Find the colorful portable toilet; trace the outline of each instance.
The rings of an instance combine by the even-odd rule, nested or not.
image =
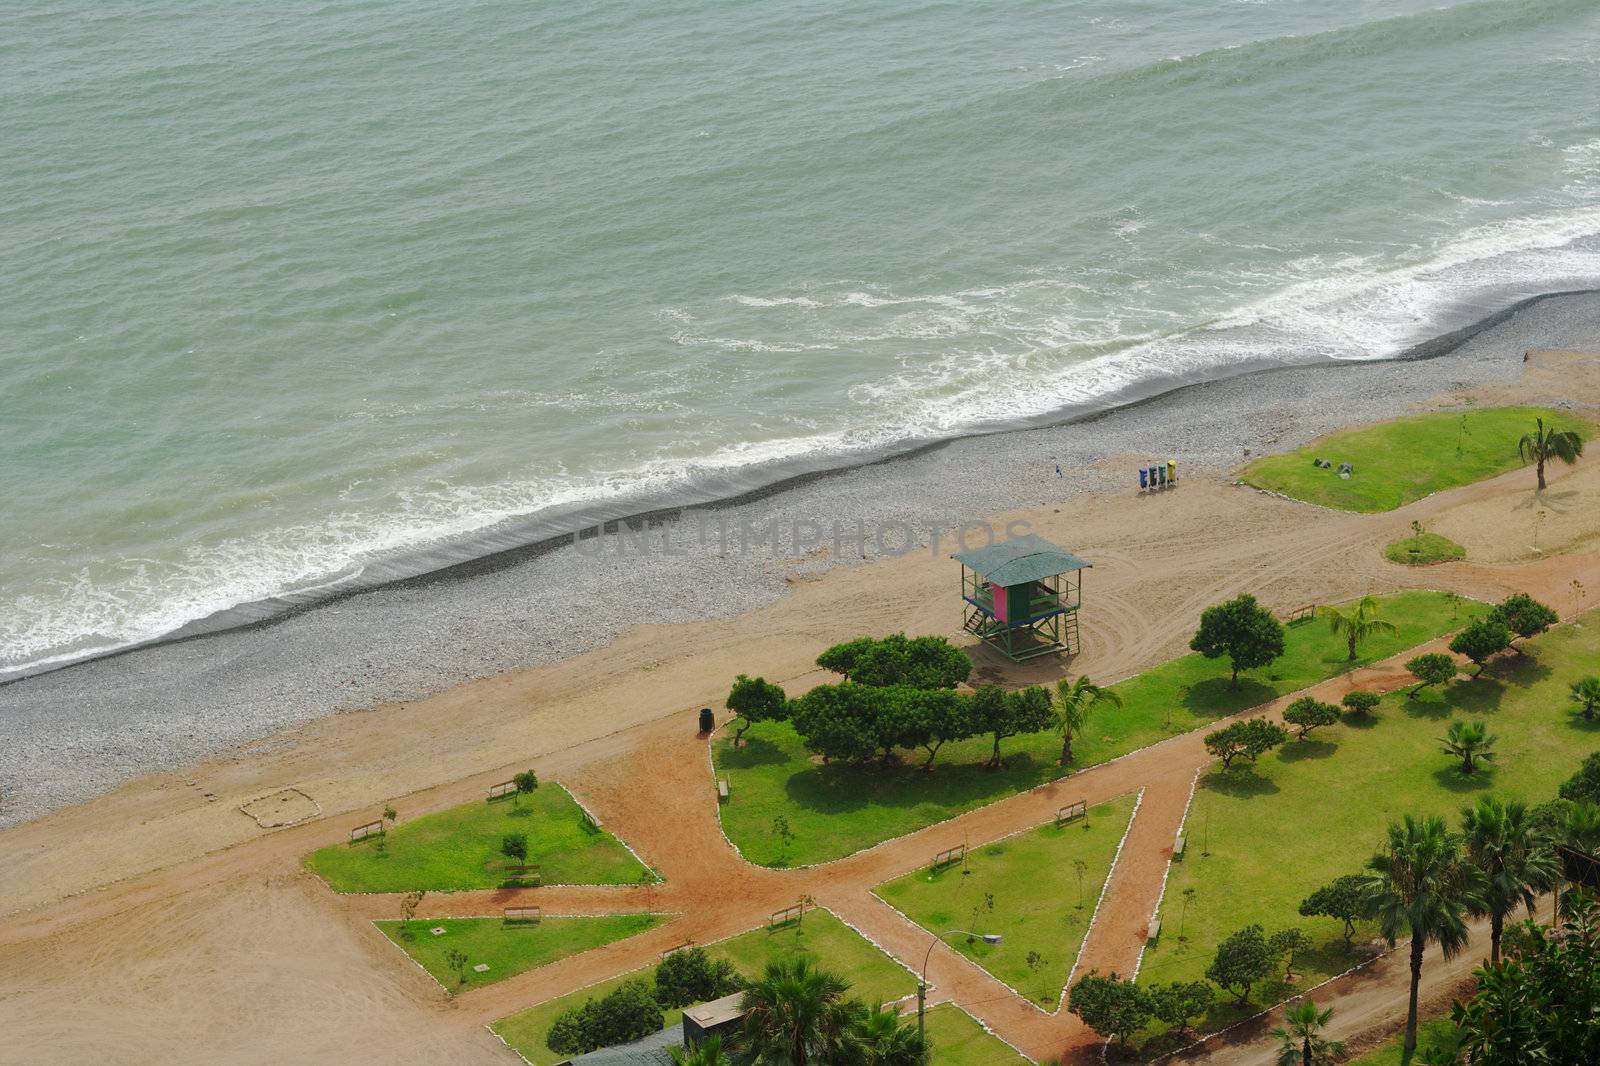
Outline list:
[[[966,608],[965,629],[1016,662],[1042,655],[1078,650],[1077,612],[1081,601],[1082,571],[1093,565],[1032,533],[978,549],[957,553],[952,557],[962,564],[962,593]],[[1141,477],[1148,480],[1150,468],[1143,468]]]
[[[1143,490],[1149,487],[1148,477],[1149,475],[1149,468],[1146,467],[1139,470],[1139,475],[1140,489]]]
[[[1165,466],[1158,464],[1155,469],[1159,479],[1160,487],[1165,488],[1167,484],[1167,470]]]
[[[1177,464],[1175,460],[1168,459],[1167,465],[1167,474],[1169,483],[1175,485],[1177,482],[1176,470]]]

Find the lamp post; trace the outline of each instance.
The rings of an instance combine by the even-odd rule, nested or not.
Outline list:
[[[936,935],[930,943],[920,973],[917,990],[918,1004],[918,1019],[919,1041],[925,1045],[925,1006],[927,986],[926,979],[926,972],[930,961],[933,948],[946,937],[957,934],[980,938],[986,943],[992,945],[1001,943],[1003,937],[998,934],[981,934],[959,929],[951,929]]]

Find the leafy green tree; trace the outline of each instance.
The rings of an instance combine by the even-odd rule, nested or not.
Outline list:
[[[1545,631],[1558,622],[1559,618],[1555,610],[1524,593],[1516,593],[1492,609],[1488,617],[1504,626],[1514,638],[1529,638]]]
[[[851,1031],[865,1013],[861,1004],[845,999],[849,984],[837,975],[815,967],[806,956],[769,962],[762,976],[746,989],[742,1002],[745,1015],[740,1043],[748,1055],[759,1062],[805,1066],[809,1063],[828,1064],[847,1058]]]
[[[512,833],[503,836],[500,849],[502,855],[515,862],[526,862],[528,851],[527,837],[525,833]]]
[[[1589,799],[1581,798],[1571,802],[1567,807],[1559,824],[1550,831],[1557,843],[1577,851],[1592,854],[1600,853],[1600,805]],[[1554,895],[1552,922],[1556,921],[1561,911],[1562,898],[1561,889],[1561,879],[1557,879]]]
[[[860,638],[828,648],[817,659],[818,665],[857,683],[877,687],[900,685],[927,689],[952,688],[968,679],[972,666],[970,657],[943,637],[928,636],[909,639],[902,633],[880,639]]]
[[[1268,939],[1268,945],[1276,957],[1282,960],[1284,967],[1284,978],[1286,982],[1294,973],[1294,966],[1298,957],[1311,948],[1312,944],[1310,940],[1302,930],[1296,927],[1290,927],[1273,933]]]
[[[452,948],[446,953],[446,964],[457,976],[459,984],[465,984],[468,978],[468,966],[470,959],[466,954],[458,949]]]
[[[1582,437],[1575,431],[1558,429],[1546,426],[1543,419],[1538,417],[1534,432],[1524,434],[1518,441],[1518,453],[1524,464],[1531,462],[1536,464],[1537,488],[1542,491],[1547,487],[1545,472],[1547,461],[1559,461],[1567,465],[1573,465],[1582,454],[1584,443]]]
[[[660,1031],[664,1026],[663,1011],[655,999],[650,985],[640,978],[626,982],[594,1003],[594,1008],[587,1016],[587,1050],[629,1042]]]
[[[538,788],[539,782],[536,773],[530,769],[514,775],[512,780],[518,794],[530,794]]]
[[[1600,927],[1600,908],[1586,892],[1575,892],[1569,900],[1570,913],[1558,931],[1549,930],[1531,922],[1524,924],[1525,945],[1516,955],[1477,970],[1477,990],[1471,998],[1452,1007],[1452,1019],[1462,1033],[1462,1048],[1471,1062],[1480,1064],[1563,1063],[1600,1063]]]
[[[781,720],[787,716],[788,700],[783,688],[760,677],[752,678],[740,673],[735,679],[725,703],[727,709],[734,712],[741,723],[734,737],[735,746],[740,745],[748,728],[757,722],[768,720]]]
[[[1344,707],[1353,714],[1368,715],[1374,711],[1381,701],[1382,697],[1379,693],[1363,690],[1354,690],[1346,694],[1341,701]]]
[[[865,1012],[855,1023],[849,1035],[850,1053],[849,1062],[854,1066],[923,1066],[929,1060],[929,1052],[914,1023],[903,1023],[895,1008],[881,1006]]]
[[[1125,1047],[1128,1037],[1148,1026],[1153,1016],[1153,1006],[1150,996],[1144,989],[1130,981],[1124,981],[1114,972],[1104,977],[1092,972],[1076,982],[1069,994],[1068,1009],[1097,1033]]]
[[[1255,718],[1233,723],[1206,736],[1204,742],[1208,752],[1222,761],[1224,771],[1230,769],[1233,759],[1243,756],[1254,762],[1262,754],[1284,743],[1288,738],[1288,732],[1281,727],[1262,718]]]
[[[1403,1056],[1408,1062],[1416,1049],[1418,997],[1425,948],[1429,942],[1437,943],[1446,959],[1457,955],[1469,941],[1465,917],[1481,905],[1481,876],[1463,855],[1460,838],[1449,832],[1442,818],[1432,816],[1421,819],[1408,815],[1399,823],[1390,824],[1386,845],[1368,863],[1373,872],[1367,883],[1372,910],[1391,948],[1403,933],[1410,936],[1410,986]]]
[[[878,690],[849,681],[833,685],[819,685],[795,700],[791,705],[790,720],[808,749],[822,755],[825,759],[862,760],[869,758],[878,750],[877,707],[882,698]]]
[[[1408,692],[1408,698],[1415,699],[1422,690],[1427,687],[1446,684],[1454,678],[1459,670],[1457,663],[1450,655],[1435,652],[1423,654],[1413,658],[1404,665],[1419,683]]]
[[[1449,649],[1466,657],[1478,666],[1478,675],[1492,656],[1510,647],[1510,633],[1504,624],[1489,618],[1483,618],[1473,622],[1459,632],[1449,645]]]
[[[1347,1051],[1342,1043],[1326,1039],[1322,1034],[1333,1014],[1333,1008],[1319,1009],[1313,1001],[1306,1000],[1285,1010],[1285,1025],[1271,1029],[1271,1035],[1282,1042],[1277,1061],[1278,1066],[1331,1066],[1343,1060]]]
[[[975,731],[971,713],[971,697],[947,689],[921,690],[904,689],[903,726],[901,736],[903,747],[922,747],[929,755],[922,769],[930,771],[940,748],[947,742],[963,740],[973,736]]]
[[[1056,729],[1064,740],[1059,765],[1066,766],[1071,763],[1073,739],[1086,728],[1094,707],[1101,703],[1120,708],[1123,704],[1120,695],[1113,690],[1095,685],[1086,675],[1069,682],[1065,677],[1058,681],[1051,701]]]
[[[1537,895],[1554,887],[1560,872],[1551,840],[1535,826],[1525,804],[1485,796],[1473,807],[1463,809],[1463,837],[1467,857],[1483,875],[1480,912],[1491,919],[1491,962],[1499,961],[1505,917],[1521,904],[1531,917]]]
[[[1318,889],[1300,903],[1298,911],[1300,915],[1307,917],[1329,917],[1343,922],[1343,936],[1347,949],[1351,944],[1356,921],[1368,915],[1368,894],[1365,887],[1367,879],[1360,875],[1345,875]]]
[[[1484,721],[1469,722],[1457,719],[1453,721],[1442,739],[1444,752],[1462,760],[1462,773],[1469,776],[1477,770],[1477,763],[1493,761],[1495,757],[1493,749],[1497,737],[1489,732]]]
[[[1212,1008],[1215,1002],[1215,991],[1203,981],[1175,982],[1153,986],[1148,991],[1148,998],[1153,1016],[1171,1029],[1182,1031],[1190,1029],[1193,1020],[1205,1016]]]
[[[989,734],[994,741],[989,765],[993,768],[1001,767],[1000,743],[1003,739],[1014,735],[1037,733],[1049,729],[1055,720],[1049,692],[1041,686],[1034,686],[1014,692],[1008,692],[995,685],[984,685],[973,694],[970,706],[974,734]]]
[[[849,641],[834,645],[823,651],[816,659],[816,665],[828,671],[840,674],[845,681],[852,681],[852,672],[857,662],[877,643],[873,638],[861,637]]]
[[[1340,713],[1337,707],[1307,695],[1294,701],[1283,712],[1284,721],[1298,730],[1297,739],[1304,740],[1313,729],[1321,727],[1336,724],[1340,721]]]
[[[1325,605],[1318,609],[1318,614],[1328,619],[1330,631],[1336,635],[1342,635],[1347,641],[1348,661],[1355,662],[1358,656],[1358,646],[1378,632],[1398,635],[1398,628],[1391,622],[1379,617],[1381,607],[1377,600],[1370,595],[1363,598],[1352,607],[1346,609]]]
[[[727,959],[714,959],[700,946],[669,953],[657,966],[654,975],[655,999],[664,1008],[673,1009],[720,998],[741,990],[745,984]]]
[[[1275,976],[1278,959],[1259,924],[1252,924],[1231,934],[1219,944],[1205,976],[1225,991],[1235,995],[1239,1004],[1247,1004],[1252,988],[1257,984]]]
[[[1190,649],[1212,659],[1228,656],[1231,668],[1230,689],[1237,689],[1239,671],[1264,666],[1284,654],[1284,632],[1282,626],[1271,612],[1260,606],[1253,595],[1242,594],[1232,600],[1207,608],[1202,614],[1199,628],[1190,643]]]
[[[1569,688],[1575,701],[1580,705],[1580,715],[1586,720],[1593,720],[1597,708],[1600,708],[1600,677],[1589,676],[1570,682]]]
[[[734,1060],[724,1048],[720,1035],[712,1035],[699,1042],[695,1047],[687,1051],[678,1047],[668,1047],[674,1066],[735,1066]]]

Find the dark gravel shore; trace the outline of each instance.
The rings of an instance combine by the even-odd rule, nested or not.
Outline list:
[[[816,523],[824,547],[832,547],[834,522],[852,539],[859,521],[870,557],[879,525],[890,548],[899,548],[909,523],[926,545],[930,524],[947,529],[997,513],[1038,506],[1109,485],[1112,474],[1084,469],[1109,456],[1178,457],[1184,471],[1215,474],[1236,464],[1245,452],[1291,448],[1335,427],[1393,416],[1441,391],[1515,379],[1526,349],[1600,345],[1600,296],[1554,297],[1529,307],[1439,358],[1275,370],[1187,388],[1088,419],[1054,426],[966,438],[881,463],[805,478],[770,492],[668,518],[649,535],[675,553],[622,551],[610,537],[598,557],[564,546],[506,565],[463,568],[452,575],[373,590],[268,624],[134,651],[0,687],[0,827],[103,792],[139,773],[182,765],[323,715],[426,695],[463,681],[549,662],[598,645],[633,623],[681,621],[742,611],[783,595],[795,565],[760,546],[718,558],[718,529],[778,529],[781,554],[791,554],[794,523]],[[609,605],[595,599],[597,568],[629,602]],[[832,565],[819,556],[806,565]]]

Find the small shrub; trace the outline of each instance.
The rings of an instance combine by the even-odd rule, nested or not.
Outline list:
[[[1343,705],[1350,713],[1365,715],[1371,714],[1381,702],[1381,696],[1377,693],[1364,690],[1357,690],[1347,693],[1342,700]]]

